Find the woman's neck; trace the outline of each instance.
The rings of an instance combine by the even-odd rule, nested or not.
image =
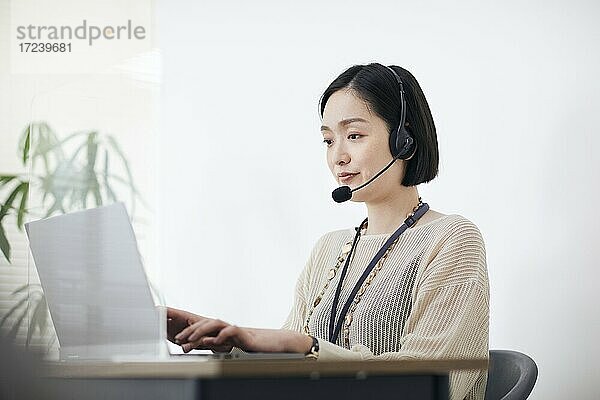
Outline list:
[[[370,202],[366,203],[368,211],[368,226],[366,232],[367,235],[384,234],[388,234],[394,232],[404,221],[407,215],[413,211],[413,208],[417,206],[419,202],[419,195],[416,186],[407,187],[401,186],[399,190],[392,193],[386,197]]]

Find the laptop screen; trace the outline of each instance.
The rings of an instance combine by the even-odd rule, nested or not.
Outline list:
[[[31,249],[59,341],[61,359],[100,359],[123,355],[158,355],[161,343],[159,312],[155,307],[140,257],[134,233],[125,207],[121,202],[108,206],[71,213],[28,223],[26,229]]]

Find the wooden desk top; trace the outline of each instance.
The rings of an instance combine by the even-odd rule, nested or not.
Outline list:
[[[47,362],[42,365],[41,377],[80,378],[163,378],[178,379],[201,378],[256,377],[265,377],[292,376],[317,378],[323,376],[350,376],[365,377],[369,375],[428,374],[445,374],[452,370],[480,370],[487,369],[488,361],[484,359],[440,360],[361,361],[334,361],[296,360],[229,360],[195,359],[191,358],[187,360],[172,360],[144,362]]]

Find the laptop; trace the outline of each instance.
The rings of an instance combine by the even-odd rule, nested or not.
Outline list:
[[[52,217],[25,224],[30,247],[58,338],[60,360],[117,360],[122,361],[153,360],[188,360],[199,357],[210,359],[302,359],[305,355],[293,353],[249,353],[241,352],[205,354],[170,355],[167,346],[164,310],[155,307],[150,288],[143,266],[132,226],[124,204],[120,202],[111,205]]]

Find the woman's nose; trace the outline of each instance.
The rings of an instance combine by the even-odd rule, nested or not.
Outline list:
[[[348,153],[345,149],[344,146],[339,146],[339,145],[334,148],[334,163],[337,165],[348,164],[350,161],[350,157]]]

